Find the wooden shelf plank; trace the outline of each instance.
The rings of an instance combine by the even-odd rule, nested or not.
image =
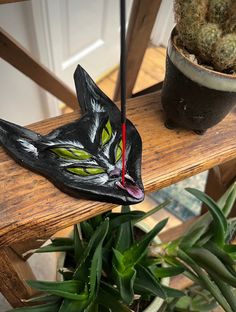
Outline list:
[[[157,190],[208,169],[216,165],[227,161],[236,158],[236,114],[232,112],[219,124],[202,136],[183,130],[170,131],[164,127],[164,117],[160,103],[160,92],[150,94],[129,100],[127,116],[136,125],[143,139],[143,165],[142,169],[144,186],[147,193]],[[16,164],[0,147],[0,246],[12,244],[23,240],[48,237],[57,231],[68,226],[114,207],[112,204],[75,199],[61,192],[43,177],[23,168]],[[55,128],[78,118],[80,113],[76,111],[73,113],[49,119],[28,127],[44,135]]]

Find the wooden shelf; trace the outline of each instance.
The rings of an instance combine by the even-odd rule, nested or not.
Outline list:
[[[211,129],[203,136],[199,136],[193,133],[182,130],[171,131],[165,128],[163,124],[164,118],[160,103],[160,92],[150,94],[129,100],[127,114],[132,122],[136,125],[143,139],[143,162],[142,173],[146,193],[154,191],[201,172],[221,163],[228,161],[236,157],[236,114],[232,112],[218,125]],[[0,147],[0,246],[12,244],[24,240],[48,237],[57,231],[61,229],[112,208],[116,205],[75,199],[61,192],[43,177],[23,168],[16,164]],[[53,129],[76,119],[80,116],[78,111],[73,113],[49,119],[28,127],[42,134],[46,134]]]

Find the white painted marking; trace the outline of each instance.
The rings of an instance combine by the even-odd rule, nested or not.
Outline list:
[[[33,153],[37,158],[38,156],[38,151],[36,147],[34,145],[23,139],[18,139],[17,141],[22,145],[25,150],[26,151],[30,153]]]

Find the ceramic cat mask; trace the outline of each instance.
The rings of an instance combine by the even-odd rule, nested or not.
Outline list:
[[[74,76],[78,99],[82,110],[83,115],[80,119],[58,128],[44,136],[25,128],[7,121],[0,119],[0,142],[10,155],[20,164],[44,176],[61,190],[75,197],[91,199],[121,204],[134,204],[143,200],[144,192],[141,177],[141,159],[142,143],[139,133],[131,122],[127,119],[126,168],[125,185],[121,184],[122,156],[121,123],[120,111],[112,101],[101,91],[83,68],[78,66],[75,72]]]

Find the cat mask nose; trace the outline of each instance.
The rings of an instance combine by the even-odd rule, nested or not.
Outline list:
[[[109,172],[109,177],[113,178],[118,177],[122,176],[121,175],[121,170],[118,168],[116,168],[112,170]]]

